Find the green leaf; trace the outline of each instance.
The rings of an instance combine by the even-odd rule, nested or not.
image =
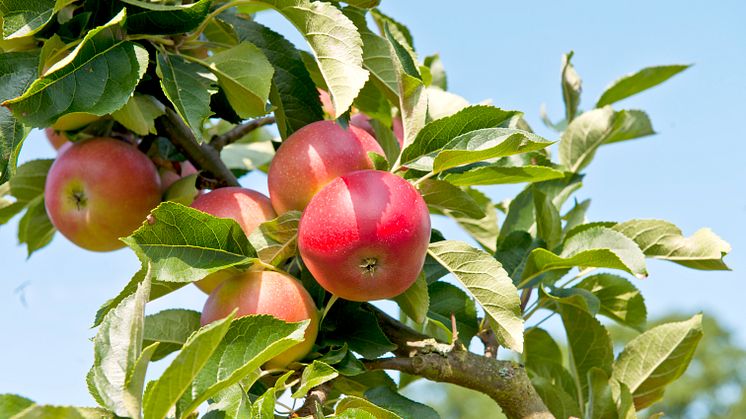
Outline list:
[[[437,213],[446,214],[454,218],[466,218],[479,219],[484,218],[486,214],[476,201],[466,192],[448,182],[434,179],[426,179],[418,184],[417,188],[421,193],[431,212]]]
[[[389,164],[386,157],[374,152],[368,152],[368,157],[373,163],[375,170],[384,171],[389,171]]]
[[[60,116],[73,112],[84,112],[96,115],[105,115],[117,110],[126,104],[135,87],[144,74],[148,64],[148,53],[144,48],[133,42],[124,40],[124,33],[121,25],[126,17],[123,10],[108,23],[88,32],[80,44],[65,58],[56,64],[44,75],[34,81],[22,95],[4,103],[22,123],[35,127],[48,127]]]
[[[581,411],[575,399],[561,388],[558,387],[548,379],[543,377],[534,377],[532,380],[532,385],[554,417],[560,418],[581,417]]]
[[[350,1],[346,1],[346,3],[356,7],[363,8],[371,8],[376,7],[380,4],[380,0],[348,0]]]
[[[481,209],[485,213],[484,217],[478,219],[469,217],[462,216],[448,212],[445,213],[453,219],[476,241],[487,251],[491,253],[495,252],[497,238],[499,231],[497,220],[497,212],[494,205],[486,195],[476,189],[466,188],[464,191]]]
[[[435,120],[453,115],[470,106],[469,101],[462,97],[453,93],[445,91],[437,87],[431,86],[426,88],[428,95],[428,114],[429,118]]]
[[[135,368],[142,351],[143,336],[144,312],[150,291],[150,271],[148,270],[143,281],[138,285],[137,292],[122,300],[115,309],[109,312],[104,319],[94,340],[94,362],[88,377],[89,385],[95,386],[97,398],[103,407],[110,409],[119,416],[123,416],[139,418],[141,409],[142,393],[131,393],[132,388],[127,385],[131,373]]]
[[[537,327],[533,327],[526,330],[525,335],[525,350],[523,356],[524,362],[529,369],[538,369],[545,365],[562,365],[562,353],[559,346],[551,336],[543,329]]]
[[[662,83],[682,71],[690,67],[690,65],[669,65],[665,66],[657,66],[645,68],[635,73],[626,75],[612,83],[604,92],[596,103],[596,107],[599,108],[618,101],[641,92]]]
[[[118,122],[135,133],[141,135],[156,134],[155,123],[155,119],[165,113],[164,106],[154,96],[135,93],[122,108],[112,113],[112,117]]]
[[[565,299],[559,299],[559,309],[565,329],[567,335],[571,370],[576,381],[577,390],[580,400],[580,405],[584,405],[585,396],[588,392],[588,373],[592,368],[597,367],[610,375],[613,361],[613,348],[608,332],[595,317],[578,306],[578,300],[581,296],[575,296]]]
[[[19,222],[18,227],[18,235],[19,243],[27,245],[28,256],[30,257],[32,253],[50,243],[54,235],[57,230],[51,222],[47,214],[44,202],[43,195],[29,203],[26,212]]]
[[[501,263],[508,274],[513,280],[516,286],[520,280],[526,262],[531,252],[542,245],[541,241],[533,238],[528,232],[517,230],[512,232],[499,242],[499,246],[494,253],[496,259]]]
[[[406,166],[425,156],[438,152],[453,140],[463,134],[482,129],[505,126],[513,116],[519,113],[515,111],[507,111],[490,106],[477,105],[466,108],[453,115],[430,122],[418,133],[413,143],[403,149],[401,159],[402,165]]]
[[[265,222],[259,225],[249,236],[249,241],[256,251],[260,260],[264,262],[275,266],[279,266],[288,259],[294,256],[297,252],[297,240],[298,226],[301,216],[301,212],[297,211],[289,211],[276,218]]]
[[[235,320],[223,339],[219,344],[213,344],[214,351],[203,367],[194,378],[190,394],[184,396],[189,398],[188,406],[182,411],[182,415],[186,416],[197,409],[201,404],[217,393],[238,382],[270,360],[303,340],[309,321],[294,323],[288,323],[267,315],[255,315],[240,318]]]
[[[53,159],[41,159],[29,161],[18,167],[16,174],[10,182],[10,193],[16,198],[16,202],[27,205],[40,197],[43,197],[45,184],[48,172],[54,161]]]
[[[347,111],[370,75],[363,67],[363,59],[362,40],[354,24],[338,9],[329,3],[306,0],[263,0],[262,2],[271,6],[291,22],[300,32],[309,44],[314,54],[316,61],[330,93],[337,117]]]
[[[598,147],[605,144],[633,139],[654,134],[650,120],[644,112],[633,110],[614,112],[609,105],[583,113],[572,121],[562,135],[559,148],[559,161],[573,172],[578,172],[588,165],[593,158]]]
[[[622,110],[615,113],[614,122],[610,133],[603,144],[607,144],[634,139],[655,134],[651,121],[645,112],[638,110]]]
[[[612,390],[609,383],[609,376],[604,370],[597,368],[591,368],[588,373],[589,389],[587,408],[585,417],[591,419],[613,419],[617,418],[617,407],[612,395]]]
[[[551,287],[548,293],[543,287],[539,287],[539,306],[551,309],[559,312],[563,305],[573,305],[580,309],[585,311],[595,316],[600,310],[600,299],[585,289],[571,288],[561,288]]]
[[[576,199],[574,207],[565,214],[563,218],[566,222],[563,231],[563,236],[568,235],[566,234],[574,228],[587,222],[586,213],[590,205],[591,201],[590,199],[587,199],[578,203]]]
[[[7,52],[0,55],[0,102],[19,96],[25,91],[38,76],[39,55],[37,51],[28,52]],[[0,185],[6,182],[15,173],[19,153],[23,142],[30,130],[14,117],[8,109],[0,106]]]
[[[651,329],[629,342],[614,363],[612,378],[626,385],[633,394],[635,409],[640,410],[659,400],[663,395],[665,387],[683,374],[692,358],[698,343],[702,336],[701,313],[685,321],[664,324]]]
[[[144,321],[143,338],[143,345],[148,346],[158,342],[159,345],[151,358],[153,362],[161,359],[173,352],[180,350],[189,337],[200,328],[200,319],[201,313],[196,311],[183,309],[168,309],[145,317]]]
[[[443,179],[457,186],[491,185],[521,183],[527,182],[531,183],[544,181],[554,179],[563,178],[565,173],[549,167],[532,165],[524,166],[507,166],[500,163],[496,164],[479,165],[474,168],[464,171],[450,172],[443,176]]]
[[[339,419],[380,419],[376,414],[372,413],[367,410],[360,408],[350,408],[340,413],[339,415],[335,415],[334,418]]]
[[[266,105],[269,97],[271,83],[274,72],[274,68],[262,51],[252,43],[244,41],[237,45],[213,55],[204,61],[195,59],[190,59],[210,69],[217,78],[219,84],[225,92],[229,103],[238,115],[242,118],[254,117],[266,114],[268,110]]]
[[[144,397],[143,407],[144,411],[144,417],[161,419],[166,417],[170,409],[176,403],[208,361],[227,332],[233,318],[233,313],[226,318],[213,322],[191,335],[178,354],[158,379],[148,384]]]
[[[428,286],[428,291],[431,301],[427,315],[428,318],[439,322],[450,327],[451,323],[451,314],[455,317],[459,338],[463,342],[468,345],[472,338],[477,334],[479,327],[475,303],[466,293],[457,287],[445,282],[434,282]]]
[[[163,91],[181,117],[185,121],[197,138],[201,140],[201,129],[205,120],[213,114],[210,108],[210,97],[217,92],[217,79],[212,73],[205,71],[202,65],[186,61],[182,56],[160,53],[157,54],[157,72],[160,78],[160,83]]]
[[[205,419],[217,419],[264,418],[268,417],[274,419],[274,409],[275,401],[273,388],[270,389],[263,395],[252,405],[251,401],[244,387],[240,384],[236,384],[220,392],[213,397],[205,413],[202,417]],[[260,416],[267,411],[270,406],[271,408],[272,416]]]
[[[580,101],[580,97],[582,89],[582,81],[571,62],[574,53],[571,51],[568,53],[563,55],[562,60],[562,84],[561,82],[563,100],[565,105],[565,114],[566,121],[572,121],[577,113]]]
[[[432,164],[432,171],[439,172],[452,168],[495,158],[542,149],[553,143],[534,134],[524,131],[506,128],[488,128],[463,134],[445,145],[443,150],[437,154]],[[416,169],[422,170],[426,165],[421,162]]]
[[[285,383],[290,376],[294,374],[294,371],[289,371],[277,379],[273,388],[268,389],[264,394],[255,400],[251,407],[251,417],[264,419],[267,418],[275,419],[274,409],[275,410],[276,397],[282,395],[285,390]],[[237,419],[245,416],[236,415]],[[244,391],[241,396],[245,396]]]
[[[701,229],[689,237],[684,237],[680,229],[673,224],[662,220],[632,220],[617,225],[612,228],[630,238],[637,243],[647,257],[668,260],[693,269],[710,270],[725,270],[729,269],[722,259],[725,255],[731,251],[731,246],[707,228]]]
[[[360,417],[358,412],[363,411],[371,415],[372,418],[381,419],[402,419],[400,416],[382,407],[376,405],[365,399],[354,396],[348,396],[344,398],[336,405],[335,410],[336,417],[340,417],[341,414],[345,414],[351,418],[356,418]]]
[[[455,276],[469,291],[490,317],[496,335],[500,343],[507,347],[520,353],[523,349],[523,320],[521,316],[520,303],[515,286],[502,267],[492,256],[484,252],[473,248],[466,243],[455,241],[442,241],[430,244],[428,252],[433,258]]]
[[[622,234],[605,227],[593,227],[571,236],[565,241],[563,251],[558,255],[540,247],[532,251],[527,261],[522,277],[522,283],[526,283],[531,279],[545,272],[558,269],[569,269],[573,267],[590,267],[619,269],[640,277],[646,277],[647,273],[643,254],[637,244]]]
[[[0,3],[0,22],[2,25],[2,40],[9,40],[33,35],[49,23],[56,14],[63,8],[75,0],[5,0]]]
[[[625,278],[610,274],[603,273],[587,277],[575,287],[589,291],[599,299],[601,305],[599,313],[620,323],[638,330],[642,330],[647,320],[647,311],[643,297],[637,288]]]
[[[435,410],[428,406],[411,400],[405,397],[385,386],[381,386],[370,389],[365,392],[365,398],[371,402],[388,410],[402,417],[408,418],[429,419],[441,419]]]
[[[225,12],[219,17],[231,25],[240,41],[247,41],[252,43],[262,50],[268,60],[274,67],[274,73],[272,77],[272,88],[270,92],[270,101],[275,108],[273,112],[282,138],[286,138],[291,134],[306,125],[322,119],[323,113],[319,99],[318,92],[304,64],[300,54],[292,44],[279,34],[264,26],[252,20],[243,18],[235,14]]]
[[[401,115],[403,131],[403,143],[405,148],[412,143],[426,123],[428,100],[424,84],[408,50],[393,36],[386,25],[384,30],[388,41],[391,59],[394,65],[399,95],[399,108]]]
[[[381,87],[388,98],[394,102],[398,102],[399,96],[399,91],[397,75],[397,70],[391,57],[389,47],[387,40],[372,32],[368,27],[365,19],[366,15],[364,10],[356,9],[353,7],[347,7],[343,9],[344,14],[353,22],[357,29],[363,42],[363,66],[370,72],[371,78],[366,86],[375,87],[369,83],[374,80],[376,86]],[[365,109],[361,111],[368,113]]]
[[[392,34],[396,37],[397,41],[408,49],[413,51],[414,47],[414,42],[411,33],[407,27],[390,16],[386,15],[378,8],[371,10],[371,14],[375,23],[376,23],[379,28],[381,33],[385,32],[384,27],[388,25]]]
[[[429,56],[425,57],[424,61],[424,65],[428,67],[430,71],[432,78],[431,85],[439,88],[445,91],[447,90],[447,76],[442,62],[440,58],[439,54],[434,54]]]
[[[336,378],[339,374],[334,368],[323,362],[315,360],[303,370],[299,387],[294,391],[291,397],[296,398],[303,398],[312,388]]]
[[[32,400],[15,394],[0,394],[0,417],[9,418],[35,404]]]
[[[234,220],[217,218],[203,212],[172,202],[164,202],[154,209],[146,222],[128,237],[122,240],[143,259],[149,260],[152,264],[155,275],[160,281],[190,282],[202,279],[209,274],[230,267],[250,264],[256,256],[256,253],[238,224]]]
[[[321,330],[322,339],[328,343],[340,345],[346,343],[350,349],[360,354],[366,359],[373,359],[397,348],[384,334],[374,314],[363,308],[360,304],[342,300],[338,300],[332,307],[322,323]]]
[[[137,291],[139,285],[144,279],[148,271],[146,263],[141,263],[141,269],[135,273],[123,290],[116,296],[104,303],[97,312],[95,317],[93,327],[100,325],[106,315],[118,305],[123,300]],[[164,282],[153,278],[151,282],[149,301],[152,301],[186,285],[186,283]]]
[[[95,408],[89,408],[66,406],[34,405],[11,417],[15,419],[103,419],[115,418],[113,414],[107,410]]]
[[[423,272],[419,275],[414,283],[403,293],[393,298],[403,312],[411,319],[420,324],[425,321],[428,311],[430,303],[427,281]]]
[[[236,142],[225,146],[221,151],[221,158],[229,169],[233,169],[250,171],[260,169],[271,162],[275,154],[275,150],[271,141],[259,140],[261,141],[243,142]],[[264,130],[256,130],[253,132],[267,132]]]
[[[141,405],[147,370],[152,357],[159,345],[159,343],[153,343],[143,349],[133,367],[130,371],[125,382],[127,390],[128,397],[136,403],[134,410],[135,410],[139,416],[141,409]]]
[[[360,397],[364,397],[364,393],[369,389],[381,386],[385,386],[394,391],[398,390],[396,383],[392,380],[390,376],[383,371],[379,370],[375,371],[369,371],[352,377],[340,376],[334,381],[334,391],[339,390],[342,394]]]
[[[548,249],[555,249],[560,242],[562,237],[562,227],[559,212],[549,197],[538,189],[533,191],[533,197],[534,201],[537,230],[537,237],[545,242]]]
[[[191,4],[167,4],[138,0],[122,0],[123,2],[136,7],[127,9],[131,12],[125,25],[129,34],[161,34],[165,35],[185,33],[197,28],[209,13],[212,0],[200,0]]]

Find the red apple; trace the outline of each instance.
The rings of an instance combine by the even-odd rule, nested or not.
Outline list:
[[[375,139],[363,130],[354,126],[344,129],[333,121],[316,121],[303,127],[288,137],[281,145],[270,165],[268,176],[268,183],[271,201],[274,208],[279,214],[292,210],[303,210],[314,195],[328,183],[337,177],[356,170],[370,169],[374,167],[367,153],[372,152],[384,155],[383,151]]]
[[[350,124],[364,130],[368,133],[375,138],[375,131],[373,127],[370,122],[370,118],[366,114],[362,113],[357,113],[352,115],[350,119]]]
[[[191,162],[187,161],[182,162],[174,162],[169,164],[173,167],[173,170],[166,167],[159,167],[158,171],[161,178],[162,189],[164,193],[175,182],[184,177],[197,173],[196,169]]]
[[[330,94],[325,90],[321,89],[317,89],[319,93],[319,98],[322,105],[322,109],[325,114],[330,117],[335,117],[335,111]]]
[[[393,132],[398,141],[401,148],[404,148],[404,140],[403,125],[401,117],[394,117],[392,122],[393,128]]]
[[[207,193],[196,198],[191,205],[194,208],[220,218],[229,218],[235,220],[241,227],[247,236],[260,224],[276,217],[270,201],[266,196],[256,191],[239,187],[224,187]],[[196,286],[206,293],[210,293],[224,281],[239,272],[235,269],[226,269],[211,274],[199,281],[195,282]]]
[[[48,214],[54,226],[67,238],[80,247],[95,251],[109,251],[125,246],[118,238],[129,235],[144,221],[148,214],[160,201],[160,179],[153,163],[133,145],[111,138],[93,138],[71,144],[65,152],[59,155],[49,170],[45,187],[45,203]]]
[[[54,149],[60,151],[61,147],[67,143],[69,143],[67,136],[63,132],[55,130],[50,127],[45,129],[45,133],[50,143]]]
[[[269,271],[248,271],[232,277],[224,282],[210,294],[205,304],[201,317],[201,324],[205,325],[219,319],[227,317],[237,307],[237,317],[255,314],[267,314],[288,322],[297,322],[310,319],[310,323],[306,329],[304,341],[275,357],[265,365],[270,368],[282,368],[293,362],[301,359],[310,352],[317,337],[319,322],[319,314],[311,297],[299,281],[286,274]]]
[[[417,278],[423,266],[430,235],[430,220],[427,206],[419,192],[408,182],[400,177],[384,171],[365,170],[347,174],[336,179],[325,187],[311,200],[300,221],[298,237],[298,247],[304,263],[322,287],[333,294],[352,301],[367,301],[393,297],[405,291]]]

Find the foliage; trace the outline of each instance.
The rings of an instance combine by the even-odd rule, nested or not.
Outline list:
[[[511,417],[530,404],[545,416],[630,417],[663,398],[665,388],[685,371],[702,336],[702,316],[647,328],[647,309],[633,281],[648,276],[645,258],[665,259],[692,269],[725,271],[729,245],[707,228],[686,237],[674,224],[659,220],[586,221],[589,200],[565,205],[582,185],[583,171],[606,145],[655,134],[649,116],[641,110],[617,108],[618,101],[659,84],[686,68],[680,65],[649,67],[615,81],[589,110],[580,109],[582,81],[568,54],[563,58],[561,89],[566,109],[563,121],[546,124],[559,131],[556,140],[535,135],[518,111],[470,103],[447,90],[447,79],[439,56],[420,57],[408,28],[377,8],[379,1],[332,2],[300,0],[162,2],[138,0],[111,1],[0,1],[3,40],[0,58],[0,223],[21,214],[18,237],[31,254],[49,243],[55,231],[45,211],[43,190],[51,161],[31,161],[17,167],[19,150],[30,129],[54,126],[74,142],[105,134],[134,143],[159,164],[175,168],[188,159],[200,170],[194,187],[211,188],[236,183],[234,176],[267,168],[275,149],[294,131],[325,116],[316,89],[328,91],[333,109],[328,114],[345,127],[352,113],[367,113],[386,156],[373,155],[376,167],[403,176],[419,189],[432,214],[452,218],[481,246],[446,239],[434,230],[422,274],[410,289],[395,299],[406,327],[369,304],[338,301],[317,285],[296,250],[299,213],[290,212],[264,223],[248,238],[235,221],[217,218],[174,202],[162,202],[124,242],[139,257],[141,268],[123,290],[96,313],[95,361],[86,380],[99,408],[44,406],[15,395],[0,395],[0,411],[4,417],[188,417],[202,408],[207,417],[273,417],[281,395],[307,400],[299,412],[340,417],[438,417],[433,409],[403,397],[384,369],[398,369],[484,391]],[[281,371],[263,368],[264,363],[301,341],[308,322],[288,323],[269,316],[229,317],[200,328],[193,311],[171,310],[145,317],[146,303],[224,269],[282,270],[300,279],[323,311],[323,322],[312,353]],[[309,51],[303,51],[252,18],[257,12],[282,14],[305,38]],[[506,394],[463,372],[498,370],[506,386],[530,379],[524,394]],[[518,353],[524,366],[467,352],[475,335],[489,347],[501,346]],[[641,332],[615,356],[607,327],[598,320],[601,316]],[[565,353],[534,317],[540,310],[560,317],[568,338]],[[511,183],[525,184],[518,196],[498,204],[475,187]],[[173,353],[165,372],[146,383],[148,365]],[[262,128],[271,113],[280,136],[268,142]],[[449,364],[448,368],[416,369],[421,359]],[[401,121],[402,147],[394,136],[396,120]],[[73,126],[64,123],[77,118],[88,122]],[[417,377],[403,375],[401,385]]]

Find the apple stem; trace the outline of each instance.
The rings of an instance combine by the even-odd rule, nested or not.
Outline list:
[[[319,322],[321,324],[329,311],[338,298],[338,296],[334,295],[332,295],[330,299],[327,303],[322,313],[321,318]]]

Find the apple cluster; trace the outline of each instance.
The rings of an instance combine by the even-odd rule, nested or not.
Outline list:
[[[346,128],[331,120],[316,121],[298,130],[283,141],[269,167],[268,176],[269,197],[250,189],[239,187],[226,187],[199,194],[191,203],[191,207],[217,217],[234,219],[247,236],[261,224],[291,210],[302,211],[297,237],[298,251],[304,265],[322,287],[336,297],[354,301],[368,301],[398,296],[413,284],[422,270],[431,231],[429,211],[420,193],[406,180],[389,172],[375,170],[368,152],[384,155],[365,114],[357,114]],[[186,176],[195,176],[196,170],[188,162],[178,163],[170,170],[158,169],[151,158],[130,143],[112,138],[92,138],[73,143],[65,142],[48,175],[45,191],[45,201],[51,221],[65,237],[81,247],[96,251],[109,251],[123,246],[118,238],[129,234],[140,225],[165,194]],[[282,367],[310,353],[318,332],[320,316],[314,301],[298,279],[282,271],[229,268],[209,275],[194,284],[208,296],[201,317],[202,325],[221,319],[237,308],[237,315],[268,314],[289,322],[310,320],[304,341],[268,362],[269,367]],[[49,139],[55,144],[61,134],[48,131]]]

